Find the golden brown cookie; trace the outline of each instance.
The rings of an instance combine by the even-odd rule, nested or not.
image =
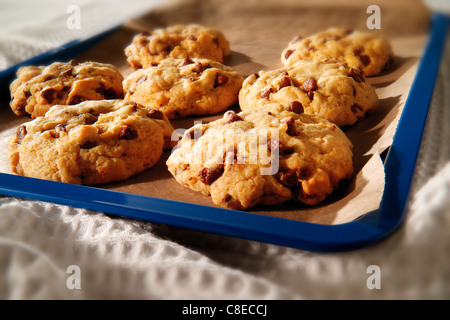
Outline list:
[[[363,118],[366,113],[372,113],[377,109],[378,99],[375,89],[365,81],[365,77],[359,70],[350,68],[340,62],[331,62],[327,63],[315,61],[301,60],[294,65],[268,71],[261,71],[246,78],[239,94],[239,104],[242,110],[247,110],[255,108],[274,102],[278,102],[290,109],[296,109],[301,108],[305,114],[318,115],[340,126],[352,125]]]
[[[372,76],[379,73],[392,62],[393,56],[391,45],[387,38],[382,33],[354,31],[350,29],[338,28],[332,28],[305,38],[299,36],[292,40],[286,49],[284,49],[281,56],[281,60],[284,65],[292,65],[298,61],[303,60],[313,60],[320,61],[330,59],[335,59],[348,65],[349,67],[362,70],[366,76]]]
[[[223,33],[219,29],[194,24],[189,25],[176,25],[165,28],[156,29],[151,32],[144,32],[135,36],[131,44],[126,47],[125,52],[129,65],[134,69],[145,68],[157,65],[163,60],[169,58],[182,58],[186,57],[197,58],[205,58],[217,61],[222,63],[224,57],[231,53],[229,42]]]
[[[241,112],[237,114],[228,110],[221,119],[206,124],[198,124],[186,131],[166,162],[169,170],[178,183],[193,190],[210,196],[214,204],[231,209],[247,209],[257,204],[274,205],[290,200],[299,201],[308,205],[315,205],[322,201],[337,188],[340,181],[351,178],[353,173],[352,144],[343,132],[335,125],[321,117],[288,111],[285,107],[277,103],[272,103],[259,108]]]
[[[19,68],[16,79],[10,84],[11,98],[10,105],[14,113],[18,115],[30,114],[32,118],[44,115],[47,110],[52,106],[57,104],[62,105],[74,105],[86,100],[118,99],[123,98],[123,92],[122,85],[123,77],[117,68],[113,65],[94,62],[90,62],[78,63],[75,59],[68,62],[56,62],[48,66],[28,66]]]
[[[9,146],[9,155],[12,171],[17,174],[30,177],[79,184],[92,185],[122,180],[152,167],[159,159],[164,149],[172,148],[171,136],[173,128],[163,113],[157,110],[148,110],[131,101],[121,100],[100,100],[98,101],[87,101],[72,106],[58,105],[51,108],[44,116],[36,118],[19,126],[15,137],[11,139]]]
[[[211,59],[193,58],[178,59],[170,58],[163,61],[157,66],[137,70],[125,79],[123,83],[126,98],[137,102],[145,106],[163,111],[169,119],[184,117],[192,115],[205,115],[218,113],[237,103],[239,91],[244,80],[243,75],[231,68]]]

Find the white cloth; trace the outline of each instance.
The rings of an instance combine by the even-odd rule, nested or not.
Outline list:
[[[163,0],[57,0],[42,0],[38,1],[22,0],[1,0],[0,5],[0,71],[53,49],[57,48],[73,40],[82,40],[101,33],[119,25],[137,16],[163,2]]]
[[[412,187],[412,193],[404,224],[389,238],[375,245],[355,251],[335,253],[318,253],[212,234],[155,223],[120,218],[97,212],[49,203],[0,196],[0,299],[450,299],[450,174],[449,119],[450,107],[449,68],[450,50],[447,46],[446,57],[439,78],[428,118]],[[74,265],[80,268],[79,289],[70,287],[67,282],[74,273],[67,269]],[[379,266],[379,288],[372,288],[368,284],[372,275],[369,266]]]

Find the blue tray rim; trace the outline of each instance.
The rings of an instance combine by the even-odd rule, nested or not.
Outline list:
[[[43,201],[101,212],[118,216],[160,223],[239,238],[268,243],[310,251],[327,252],[345,251],[359,249],[376,243],[392,234],[402,223],[405,217],[405,208],[409,195],[410,187],[424,128],[444,45],[449,22],[449,18],[439,14],[433,14],[432,27],[413,82],[395,133],[392,144],[385,160],[385,168],[386,172],[385,185],[379,209],[375,211],[366,213],[354,221],[333,225],[318,224],[263,215],[244,211],[225,209],[139,195],[87,186],[77,185],[0,173],[0,193],[9,196]],[[73,49],[75,42],[66,47]],[[87,43],[76,43],[83,46]],[[413,118],[415,126],[411,126]]]

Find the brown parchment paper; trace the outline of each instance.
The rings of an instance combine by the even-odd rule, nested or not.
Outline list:
[[[255,213],[322,224],[337,224],[350,221],[365,213],[378,208],[384,187],[384,172],[380,154],[390,145],[426,42],[430,19],[429,11],[418,1],[351,1],[331,0],[309,1],[287,0],[265,1],[248,0],[206,1],[185,0],[168,2],[154,10],[128,22],[118,30],[76,58],[81,61],[97,61],[115,64],[126,77],[133,71],[126,63],[124,49],[131,41],[133,36],[142,31],[182,23],[197,23],[220,28],[230,41],[232,53],[224,62],[239,71],[245,77],[260,70],[268,70],[282,67],[280,60],[281,53],[291,39],[299,34],[306,36],[330,27],[346,27],[373,32],[383,32],[389,37],[395,53],[394,66],[375,77],[366,78],[375,87],[380,100],[378,110],[351,128],[346,128],[345,132],[354,144],[354,178],[348,186],[338,190],[318,206],[311,207],[295,202],[289,202],[276,206],[257,206],[247,210]],[[215,206],[209,197],[190,190],[178,184],[168,171],[165,162],[171,151],[167,151],[156,166],[125,181],[98,186],[107,189],[210,206]],[[18,123],[29,120],[15,117],[3,104],[0,139],[5,141]],[[368,30],[365,23],[371,14],[366,12],[368,6],[376,4],[380,7],[381,30]],[[191,117],[172,121],[173,127],[188,129],[197,121],[207,122],[219,118],[222,114],[205,117]],[[5,156],[3,151],[0,160],[2,171],[8,172]]]

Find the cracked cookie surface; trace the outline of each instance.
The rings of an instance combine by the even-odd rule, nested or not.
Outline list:
[[[320,117],[289,111],[278,103],[273,103],[254,110],[243,111],[237,114],[232,111],[227,111],[222,118],[206,124],[198,124],[187,130],[166,162],[169,170],[179,184],[190,189],[210,196],[215,205],[232,209],[246,209],[258,204],[275,205],[291,200],[301,202],[308,205],[314,205],[322,201],[337,188],[341,181],[351,178],[353,171],[353,145],[342,131],[334,124]]]
[[[340,28],[332,28],[305,38],[298,36],[291,41],[286,49],[282,50],[281,61],[284,65],[292,65],[298,61],[303,60],[313,60],[320,61],[328,59],[336,59],[341,62],[346,64],[350,67],[362,70],[366,76],[371,76],[376,75],[392,63],[393,53],[391,45],[387,38],[382,33],[354,31],[350,29]]]
[[[93,62],[86,62],[80,63],[75,60],[68,62],[56,62],[47,66],[28,66],[19,68],[16,79],[10,84],[11,98],[10,106],[14,113],[19,116],[29,114],[33,118],[44,115],[53,105],[74,105],[86,100],[119,99],[123,98],[123,90],[122,86],[123,76],[115,66],[108,64]]]
[[[194,58],[205,58],[217,61],[222,63],[224,57],[231,53],[229,42],[223,33],[218,29],[195,24],[188,25],[177,25],[156,29],[151,32],[144,32],[137,35],[133,38],[132,43],[125,48],[125,54],[129,65],[134,69],[145,68],[157,65],[166,58],[183,58],[187,56]]]
[[[86,101],[74,106],[56,105],[43,116],[36,118],[19,126],[15,136],[9,143],[9,155],[12,171],[19,175],[76,184],[92,185],[122,180],[150,168],[155,165],[164,150],[172,147],[171,136],[173,127],[163,113],[157,110],[148,110],[131,101],[119,100],[104,100],[100,101]]]
[[[359,70],[350,68],[339,62],[322,62],[302,60],[294,65],[268,71],[261,71],[246,78],[239,94],[239,104],[242,110],[257,108],[263,105],[278,102],[290,109],[301,109],[306,114],[321,116],[341,127],[351,125],[362,119],[367,114],[374,113],[378,104],[378,99],[375,89],[365,81],[365,77]]]
[[[126,98],[137,102],[145,106],[163,111],[169,119],[179,118],[194,115],[204,115],[213,114],[223,111],[238,102],[238,94],[244,80],[242,75],[230,67],[209,59],[193,58],[175,59],[171,58],[165,60],[157,66],[136,70],[125,79],[123,83]]]

